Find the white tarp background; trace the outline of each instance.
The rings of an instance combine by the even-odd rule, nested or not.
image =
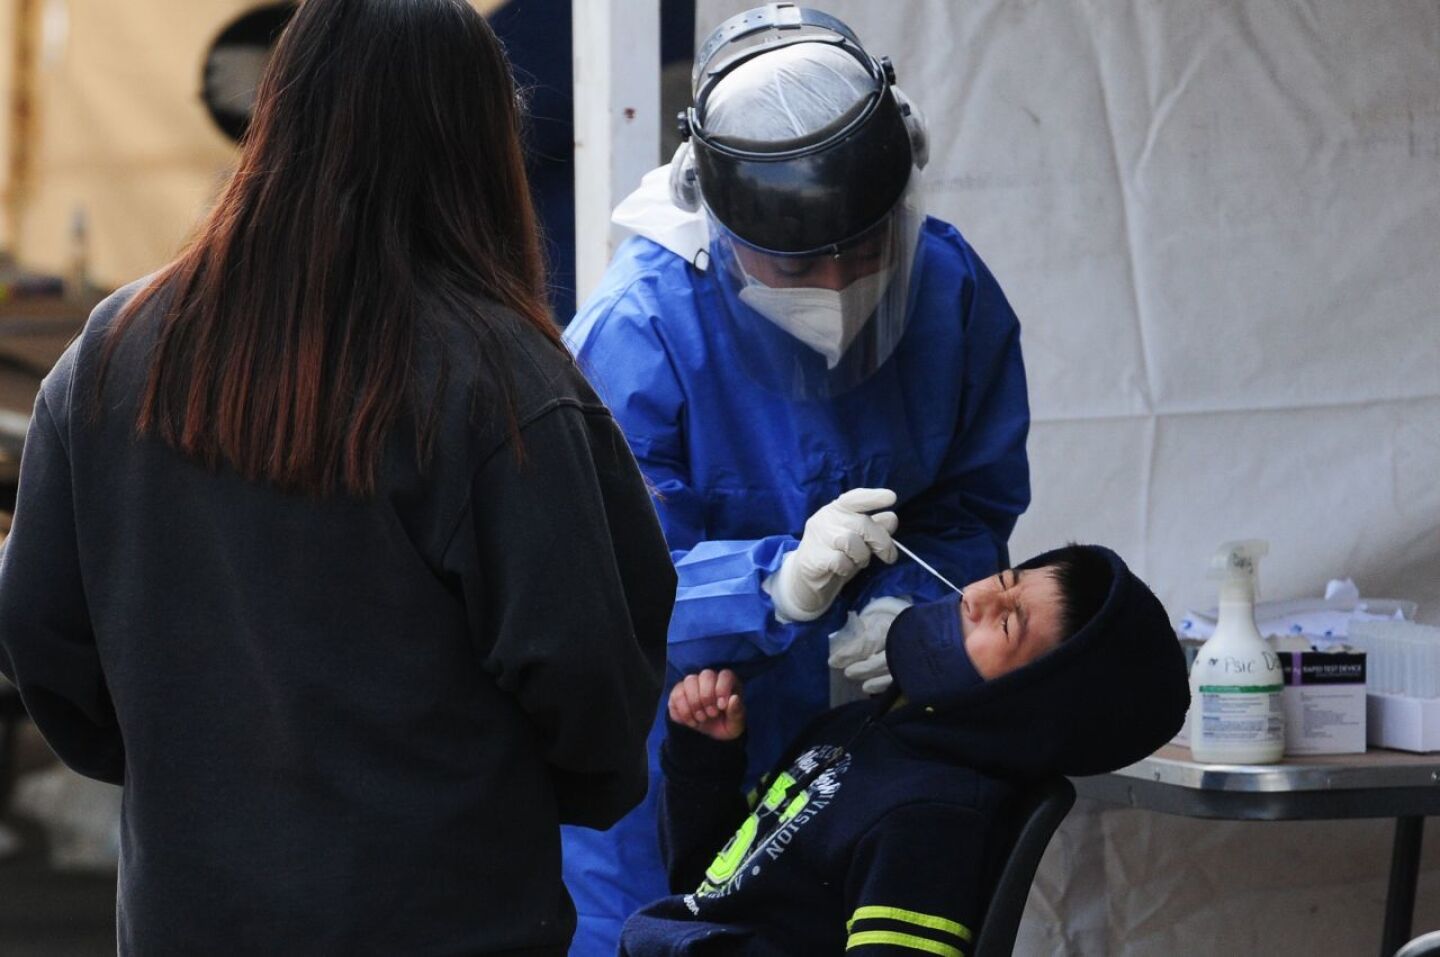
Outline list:
[[[927,184],[932,212],[957,224],[993,269],[1022,319],[1034,422],[1030,443],[1035,502],[1011,541],[1017,559],[1070,538],[1113,544],[1154,587],[1174,615],[1214,600],[1202,571],[1215,545],[1228,538],[1266,537],[1272,550],[1260,573],[1266,598],[1319,595],[1327,578],[1351,574],[1366,595],[1417,599],[1423,619],[1440,620],[1440,6],[1432,0],[1269,2],[1023,2],[1019,0],[829,0],[821,5],[850,22],[873,52],[894,56],[900,83],[928,114],[933,141]],[[1021,954],[1364,953],[1377,948],[1391,834],[1388,822],[1220,824],[1089,806],[1077,809],[1046,857],[1021,937]],[[1429,836],[1416,930],[1440,928],[1440,836]],[[700,0],[701,34],[748,2]]]

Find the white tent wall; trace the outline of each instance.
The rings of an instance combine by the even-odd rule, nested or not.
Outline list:
[[[1045,3],[1014,0],[830,0],[820,5],[851,23],[871,50],[894,57],[900,83],[928,115],[933,143],[926,183],[931,212],[958,225],[996,273],[1022,320],[1034,423],[1030,443],[1035,501],[1011,540],[1017,558],[1071,538],[1113,544],[1155,588],[1174,616],[1215,600],[1203,570],[1214,546],[1231,537],[1265,537],[1272,545],[1260,577],[1267,598],[1319,595],[1327,578],[1351,574],[1366,595],[1417,599],[1424,618],[1440,620],[1440,151],[1440,8],[1432,0],[1190,3],[1149,1]],[[1366,952],[1377,947],[1391,832],[1387,822],[1232,824],[1194,821],[1081,805],[1046,856],[1022,934],[1020,953],[1110,954]],[[1440,837],[1431,832],[1423,864],[1416,929],[1440,928]],[[701,35],[748,2],[699,0]]]

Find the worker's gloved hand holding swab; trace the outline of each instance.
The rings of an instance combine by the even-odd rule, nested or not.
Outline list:
[[[898,497],[888,489],[857,488],[849,491],[816,512],[807,520],[799,547],[786,556],[780,568],[764,585],[775,605],[776,617],[785,622],[811,621],[826,612],[843,586],[877,557],[888,564],[896,560],[897,555],[892,536],[898,526],[898,517],[891,511],[869,514],[893,506]]]

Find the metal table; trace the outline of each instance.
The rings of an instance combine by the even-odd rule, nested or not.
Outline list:
[[[1425,816],[1440,815],[1440,756],[1376,749],[1363,754],[1293,758],[1268,766],[1205,764],[1194,761],[1188,749],[1170,744],[1142,761],[1111,774],[1073,779],[1078,795],[1108,803],[1197,818],[1260,821],[1375,818],[1394,818],[1396,822],[1381,949],[1381,957],[1390,957],[1410,938]]]

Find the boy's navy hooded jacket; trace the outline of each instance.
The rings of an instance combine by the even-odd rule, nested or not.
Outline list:
[[[1097,616],[1043,658],[991,682],[980,682],[963,664],[957,598],[905,611],[891,628],[887,658],[907,702],[891,711],[895,695],[834,709],[809,726],[748,801],[739,794],[744,768],[743,738],[722,743],[671,722],[663,752],[662,841],[675,895],[651,904],[628,920],[622,939],[621,954],[643,957],[654,955],[935,954],[968,955],[991,890],[1018,826],[1010,814],[1017,788],[1045,776],[1094,774],[1124,766],[1151,753],[1177,732],[1189,703],[1184,659],[1162,606],[1114,553],[1098,548],[1114,571],[1109,594]],[[1021,567],[1045,564],[1044,554]]]
[[[134,285],[105,301],[41,387],[25,447],[14,527],[0,554],[0,672],[13,679],[46,740],[74,770],[124,787],[118,910],[120,954],[564,954],[575,917],[561,880],[559,824],[609,825],[640,800],[647,784],[645,741],[659,693],[674,574],[649,496],[622,434],[566,354],[512,312],[478,302],[482,331],[434,305],[415,356],[422,382],[444,382],[433,458],[419,471],[409,421],[397,422],[373,499],[311,499],[200,466],[156,439],[135,437],[135,415],[161,310],[149,303],[112,357],[98,419],[91,400],[107,328],[138,288]],[[477,348],[490,349],[511,372],[524,459],[516,456],[505,417],[476,407]]]

